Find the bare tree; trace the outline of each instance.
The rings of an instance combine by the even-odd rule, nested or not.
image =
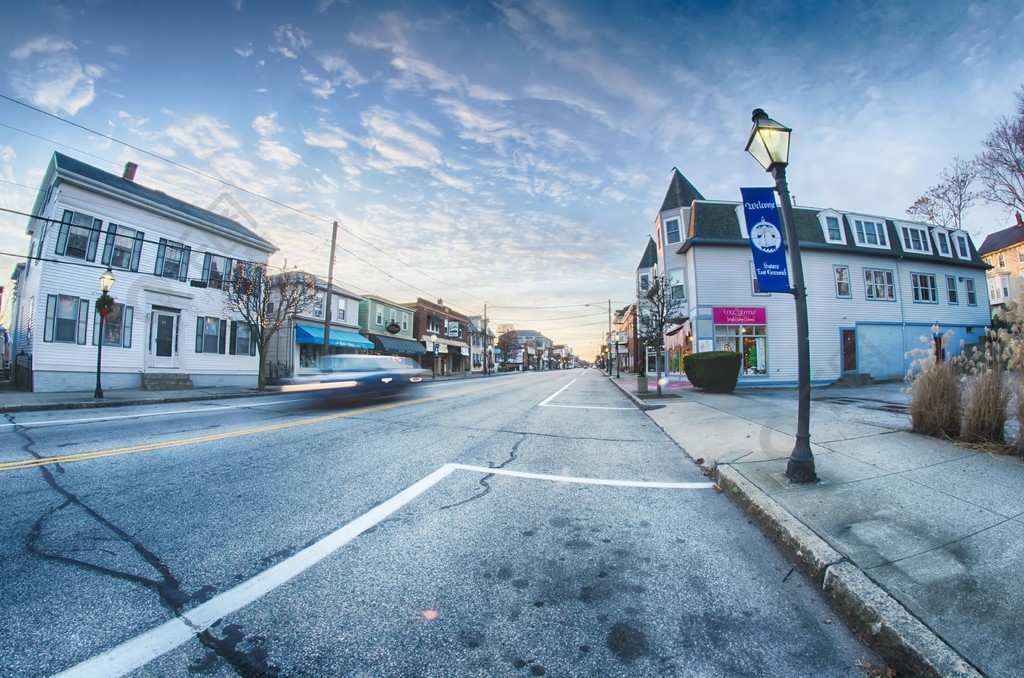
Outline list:
[[[906,210],[907,214],[928,222],[949,228],[962,229],[965,213],[973,204],[978,195],[972,188],[977,177],[978,171],[974,160],[965,160],[957,156],[949,167],[945,169],[938,175],[940,182],[931,187]]]
[[[266,383],[266,357],[271,338],[296,314],[308,310],[318,301],[315,276],[306,272],[290,271],[270,276],[265,265],[251,262],[238,261],[233,268],[230,284],[224,285],[229,307],[239,314],[250,331],[250,341],[254,343],[259,357],[258,388],[264,390]]]
[[[983,142],[983,149],[975,159],[977,166],[979,180],[982,185],[981,197],[989,202],[1001,204],[1007,207],[1009,211],[1024,211],[1024,85],[1016,92],[1017,112],[1015,116],[1004,116],[997,120],[996,125]]]
[[[513,324],[502,324],[498,326],[497,347],[501,356],[501,362],[505,365],[507,371],[507,366],[512,353],[513,349],[519,349],[518,338],[515,328]]]
[[[682,321],[681,314],[684,304],[684,300],[673,295],[673,291],[664,275],[653,275],[648,289],[639,290],[636,306],[636,330],[639,346],[653,348],[657,356],[656,364],[657,394],[662,395],[661,380],[664,357],[665,334],[672,324]]]

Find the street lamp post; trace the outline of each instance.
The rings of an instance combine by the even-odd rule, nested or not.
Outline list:
[[[942,338],[940,334],[940,327],[937,321],[932,326],[934,348],[935,352],[935,361],[938,363],[944,362],[945,357],[944,352]]]
[[[436,374],[437,364],[439,360],[439,355],[438,338],[436,334],[431,334],[430,339],[432,346],[433,358],[431,362],[432,370],[432,379],[436,379]]]
[[[780,197],[783,221],[790,254],[796,309],[798,361],[798,419],[795,445],[789,458],[785,475],[792,483],[809,483],[817,480],[813,455],[809,444],[810,379],[809,337],[806,294],[798,236],[794,219],[791,198],[786,180],[791,130],[770,118],[763,109],[757,108],[752,113],[753,126],[746,149],[775,179],[775,188]]]
[[[101,322],[98,340],[96,382],[94,398],[104,398],[101,382],[102,347],[104,342],[104,338],[107,315],[113,306],[113,298],[108,293],[116,281],[109,266],[100,278],[101,294],[96,303],[96,308],[100,315]]]

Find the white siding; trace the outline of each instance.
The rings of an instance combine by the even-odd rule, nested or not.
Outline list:
[[[956,336],[946,344],[951,353],[959,349],[959,338],[973,344],[983,332],[989,317],[984,271],[959,267],[953,263],[909,262],[847,253],[806,250],[801,251],[808,297],[808,317],[812,383],[827,383],[840,378],[842,371],[841,328],[857,328],[859,369],[877,378],[899,378],[909,364],[903,353],[921,347],[919,336],[930,337],[932,324],[938,320],[943,332],[952,329]],[[768,330],[768,377],[745,377],[741,382],[752,385],[769,381],[795,383],[797,376],[797,355],[795,301],[791,294],[752,295],[750,280],[751,251],[744,243],[734,247],[696,246],[690,250],[692,263],[688,269],[696,292],[689,297],[698,340],[713,338],[712,307],[763,307],[766,311]],[[865,298],[864,268],[888,269],[894,273],[897,301],[876,301]],[[936,275],[939,303],[913,303],[911,273],[932,273]],[[851,299],[837,299],[833,265],[849,265],[851,276]],[[945,275],[957,277],[959,305],[950,305],[946,296]],[[969,307],[961,278],[972,278],[975,283],[978,305]]]

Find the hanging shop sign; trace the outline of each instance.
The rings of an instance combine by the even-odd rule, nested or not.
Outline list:
[[[758,286],[761,292],[791,292],[789,280],[784,240],[773,188],[761,187],[749,187],[740,189]]]

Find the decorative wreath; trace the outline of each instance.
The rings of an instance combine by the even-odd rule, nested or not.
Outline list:
[[[115,303],[113,297],[103,292],[97,299],[95,303],[95,308],[97,312],[104,316],[113,310]]]

